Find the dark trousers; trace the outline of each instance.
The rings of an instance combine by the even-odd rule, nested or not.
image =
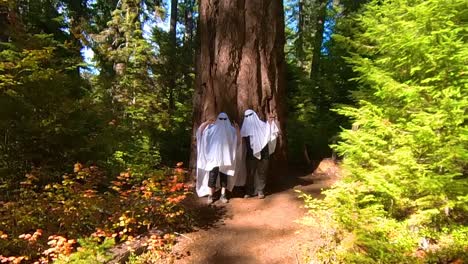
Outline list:
[[[218,175],[219,174],[220,179],[220,183],[221,187],[227,187],[227,175],[219,171],[219,167],[214,167],[209,173],[208,187],[213,188],[215,188]]]
[[[246,190],[247,194],[251,194],[255,195],[259,193],[263,193],[266,185],[266,176],[268,171],[269,159],[263,159],[259,160],[255,158],[251,159],[248,158],[246,161],[247,171]]]

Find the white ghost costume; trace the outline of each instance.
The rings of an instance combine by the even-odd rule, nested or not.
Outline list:
[[[265,122],[259,119],[255,111],[250,109],[245,110],[244,119],[240,133],[242,137],[250,137],[250,144],[253,151],[253,155],[258,159],[261,159],[261,150],[268,144],[269,153],[270,155],[275,152],[277,138],[278,138],[279,131],[278,127],[275,122]]]
[[[203,131],[197,130],[196,136],[197,140],[197,174],[196,191],[198,196],[201,197],[208,195],[212,192],[208,186],[209,173],[214,167],[219,167],[219,172],[221,172],[228,175],[227,189],[231,192],[236,182],[235,172],[236,166],[237,138],[236,129],[232,126],[226,113],[220,113],[214,123],[206,126]],[[219,176],[217,182],[217,186],[219,186]]]

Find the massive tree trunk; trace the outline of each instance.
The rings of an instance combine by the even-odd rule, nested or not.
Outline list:
[[[193,130],[194,134],[200,123],[212,116],[216,116],[220,112],[226,112],[232,120],[242,125],[244,111],[249,108],[255,110],[261,119],[265,120],[267,113],[272,112],[276,114],[280,129],[282,133],[273,159],[275,165],[284,165],[286,160],[285,119],[285,87],[284,72],[285,68],[284,55],[284,17],[282,1],[270,0],[201,0],[199,7],[199,21],[198,30],[200,42],[199,52],[197,60],[197,77],[194,98],[194,111]],[[193,143],[191,162],[193,168],[196,147]]]

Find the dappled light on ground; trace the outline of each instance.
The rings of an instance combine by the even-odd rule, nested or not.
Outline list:
[[[316,174],[300,174],[294,173],[271,185],[265,199],[250,198],[246,199],[238,197],[230,199],[229,204],[223,204],[218,201],[211,206],[205,205],[206,198],[190,197],[189,201],[195,216],[197,228],[180,236],[174,250],[174,254],[177,258],[175,262],[179,264],[198,263],[302,263],[306,247],[318,239],[318,233],[306,228],[297,222],[306,212],[296,190],[300,190],[318,196],[321,189],[328,186],[330,177]]]

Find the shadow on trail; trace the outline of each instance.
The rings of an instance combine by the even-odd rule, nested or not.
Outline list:
[[[218,254],[210,256],[204,259],[203,263],[247,263],[252,262],[256,259],[252,257],[239,254],[240,255],[229,255],[225,254],[221,253],[223,254]]]
[[[267,182],[267,194],[273,194],[282,192],[293,189],[295,190],[299,190],[305,193],[310,194],[318,198],[322,196],[322,191],[331,187],[334,182],[341,177],[341,166],[335,159],[329,158],[324,158],[324,159],[313,162],[309,168],[292,166],[285,170],[271,171],[270,176]]]
[[[174,262],[178,264],[200,263],[215,264],[219,263],[228,264],[234,264],[241,263],[245,264],[270,263],[292,263],[293,258],[287,255],[287,251],[296,245],[296,241],[290,237],[294,236],[295,229],[290,226],[286,227],[282,225],[270,226],[260,223],[256,223],[250,219],[247,221],[234,223],[209,231],[203,231],[201,236],[194,235],[193,233],[187,235],[191,238],[181,238],[182,246],[179,245],[178,252],[184,253]],[[243,217],[251,217],[251,212],[242,212]]]
[[[195,262],[198,263],[216,263],[231,264],[242,263],[246,264],[251,263],[259,263],[260,260],[267,260],[271,246],[267,245],[265,241],[278,241],[287,234],[291,234],[295,231],[291,229],[278,230],[280,229],[265,229],[243,226],[245,227],[228,227],[220,231],[216,239],[205,241],[203,245],[199,245],[194,248],[196,250],[204,251]],[[233,241],[251,245],[249,247],[243,247],[240,245],[232,245]],[[253,234],[261,234],[261,236],[256,236]],[[283,263],[289,263],[288,261]]]
[[[311,168],[307,169],[296,167],[292,167],[274,171],[270,171],[270,176],[267,180],[266,191],[265,189],[266,197],[262,206],[269,206],[277,200],[273,195],[282,193],[286,195],[291,202],[302,200],[296,190],[312,195],[317,198],[323,197],[321,193],[325,189],[329,188],[336,178],[336,173],[338,166],[335,162],[331,162],[330,159],[324,159],[317,163],[319,166],[314,166],[314,172],[311,172]],[[229,219],[231,216],[228,210],[229,206],[224,205],[217,201],[209,207],[206,203],[206,197],[199,198],[193,189],[194,193],[190,194],[183,203],[190,218],[191,226],[187,231],[205,230],[223,225],[223,219]],[[236,187],[228,195],[228,199],[243,199],[244,193],[244,187]],[[219,196],[219,190],[215,195],[215,201]],[[334,170],[329,172],[330,168]],[[248,199],[256,199],[254,197]]]
[[[183,203],[191,217],[192,228],[180,236],[174,250],[177,264],[205,263],[209,264],[216,263],[232,264],[236,263],[251,264],[296,263],[304,245],[320,238],[318,231],[304,231],[302,226],[296,220],[301,219],[307,212],[297,190],[310,194],[321,199],[321,190],[329,187],[334,177],[332,171],[337,165],[332,162],[328,162],[326,167],[321,161],[322,166],[313,173],[297,168],[289,168],[284,174],[277,170],[271,171],[273,176],[268,179],[265,200],[254,197],[243,199],[243,188],[235,188],[232,193],[228,193],[229,204],[222,204],[219,200],[209,207],[206,203],[206,197],[199,198],[194,192]]]
[[[226,208],[222,206],[212,205],[208,206],[206,203],[206,197],[199,198],[195,193],[191,193],[182,203],[189,217],[191,222],[191,226],[188,231],[194,231],[198,229],[207,229],[211,228],[216,227],[220,225],[220,221],[226,216]]]
[[[273,194],[278,193],[298,187],[309,186],[314,184],[313,176],[311,172],[305,172],[307,171],[291,168],[284,172],[277,172],[279,173],[272,172],[267,182],[266,193],[269,194]]]

